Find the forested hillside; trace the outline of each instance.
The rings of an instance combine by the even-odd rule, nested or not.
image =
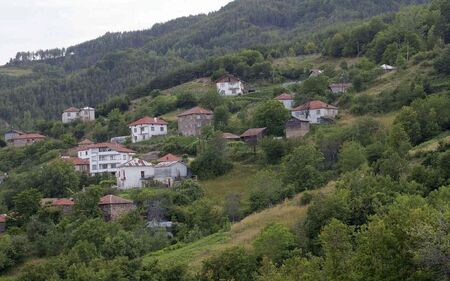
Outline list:
[[[65,107],[87,105],[94,106],[115,95],[124,95],[128,89],[144,85],[163,74],[172,72],[181,67],[202,61],[206,58],[231,52],[244,48],[262,46],[266,50],[270,45],[269,52],[271,57],[278,57],[289,53],[297,55],[318,51],[321,45],[312,46],[306,38],[311,37],[311,32],[318,31],[331,25],[362,19],[388,12],[396,11],[403,5],[427,3],[427,0],[379,1],[358,1],[342,0],[326,1],[292,0],[274,1],[242,0],[233,2],[217,12],[206,15],[193,16],[174,20],[143,31],[106,34],[100,38],[61,50],[56,49],[44,51],[28,52],[19,52],[6,67],[0,68],[0,119],[16,125],[38,118],[55,119]]]

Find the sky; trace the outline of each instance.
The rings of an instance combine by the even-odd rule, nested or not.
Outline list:
[[[100,36],[107,32],[128,31],[146,29],[150,28],[153,24],[163,22],[180,17],[216,11],[232,0],[0,0],[0,65],[5,63],[19,51],[32,51],[44,49],[68,47]]]

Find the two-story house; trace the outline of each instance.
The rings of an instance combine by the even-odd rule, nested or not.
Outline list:
[[[131,137],[133,144],[141,141],[147,140],[155,136],[167,135],[168,131],[168,123],[160,118],[154,117],[144,117],[140,119],[133,122],[128,125],[131,131]]]
[[[239,79],[234,76],[230,74],[226,74],[218,79],[216,82],[217,91],[222,95],[225,96],[236,96],[244,94],[245,88],[243,83]]]
[[[177,116],[178,126],[178,130],[181,135],[186,136],[200,136],[202,133],[202,129],[206,126],[212,125],[213,112],[203,108],[199,107],[195,107],[182,113]]]
[[[335,119],[338,113],[338,108],[318,100],[314,100],[301,105],[291,110],[292,116],[302,120],[307,120],[312,124],[316,124],[325,123],[330,119]]]
[[[119,166],[119,168],[116,174],[117,186],[119,189],[123,189],[140,188],[144,187],[145,180],[154,177],[154,168],[152,164],[146,161],[139,159],[135,158]]]
[[[68,123],[73,122],[77,120],[81,120],[83,122],[88,122],[95,121],[95,109],[90,107],[85,107],[80,109],[75,107],[71,107],[67,109],[62,113],[62,122],[64,123]]]
[[[78,158],[85,159],[89,160],[89,170],[91,175],[102,173],[110,173],[115,175],[120,165],[125,163],[131,160],[136,153],[132,150],[127,148],[119,144],[107,143],[99,143],[97,144],[89,145],[77,148],[78,152]]]

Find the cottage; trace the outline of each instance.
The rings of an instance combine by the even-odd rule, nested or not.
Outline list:
[[[226,74],[218,79],[216,82],[217,91],[222,95],[225,96],[236,96],[244,94],[245,89],[244,85],[239,79],[234,76],[230,74]]]
[[[100,199],[99,206],[103,213],[105,221],[114,221],[121,217],[121,216],[126,214],[136,209],[136,207],[133,201],[129,200],[113,195],[106,195]]]
[[[348,89],[352,87],[352,84],[350,83],[336,83],[334,84],[330,84],[329,87],[330,91],[334,94],[344,93],[347,92]]]
[[[145,179],[154,177],[154,168],[152,164],[146,161],[136,158],[125,163],[119,166],[118,170],[116,174],[117,187],[120,189],[125,189],[140,188],[144,187],[144,183]]]
[[[157,162],[167,162],[182,161],[182,158],[169,153],[170,154],[165,155],[157,160]]]
[[[386,72],[390,72],[397,69],[396,68],[396,67],[390,65],[384,64],[380,66],[381,69]]]
[[[140,142],[151,138],[155,136],[167,135],[168,131],[168,123],[160,118],[154,117],[150,117],[146,116],[128,125],[131,131],[132,141],[134,143]]]
[[[13,139],[21,135],[24,135],[25,133],[21,131],[17,130],[8,130],[4,135],[4,139],[7,144],[11,144]]]
[[[51,206],[55,207],[61,210],[63,214],[68,214],[72,212],[73,210],[74,203],[71,199],[61,198],[63,199],[58,199],[52,202]]]
[[[240,136],[230,133],[223,133],[222,138],[227,141],[240,141]]]
[[[31,133],[27,134],[24,134],[16,136],[9,140],[9,144],[16,147],[20,147],[30,145],[43,140],[47,137],[44,136],[36,133]]]
[[[175,182],[180,181],[188,176],[188,168],[185,163],[178,161],[173,161],[171,162],[162,162],[158,164],[154,167],[155,169],[154,180],[162,183],[169,187],[173,186]]]
[[[85,173],[89,173],[90,169],[89,171],[90,164],[88,159],[83,159],[76,157],[71,157],[63,156],[62,159],[67,162],[73,164],[76,172]]]
[[[201,136],[203,128],[212,124],[213,112],[203,108],[199,107],[195,107],[182,113],[177,116],[178,124],[178,130],[181,135],[186,136]]]
[[[275,100],[277,100],[282,103],[285,108],[289,110],[292,109],[295,103],[293,95],[286,93],[284,93],[280,95],[276,97],[275,96]]]
[[[89,161],[89,171],[91,175],[102,173],[110,173],[114,175],[117,171],[119,165],[123,164],[131,160],[135,154],[134,150],[129,149],[124,146],[119,144],[107,143],[99,143],[85,146],[77,148],[78,152],[78,158],[84,159]]]
[[[67,109],[62,113],[62,122],[65,123],[69,123],[73,122],[77,120],[81,120],[82,122],[86,122],[95,121],[95,109],[90,107],[85,107],[81,109],[75,107],[71,107]]]
[[[310,123],[309,121],[305,119],[301,119],[294,117],[293,117],[285,123],[285,126],[286,138],[290,139],[291,138],[301,138],[305,136],[310,130]]]
[[[241,140],[242,140],[248,144],[254,146],[256,146],[261,139],[266,135],[267,128],[251,128],[246,131],[240,136]]]
[[[323,70],[317,69],[311,69],[310,74],[309,72],[309,77],[317,77],[323,74]]]
[[[312,124],[318,124],[323,123],[324,118],[330,118],[335,119],[338,113],[338,108],[336,107],[317,100],[312,101],[299,106],[291,110],[292,116],[299,119],[308,120]]]
[[[4,214],[0,214],[0,233],[2,233],[6,231],[6,224],[7,216]]]

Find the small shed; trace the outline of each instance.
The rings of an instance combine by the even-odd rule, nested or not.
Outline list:
[[[255,146],[256,146],[261,139],[265,136],[267,132],[267,128],[251,128],[246,131],[240,136],[243,141],[250,145]]]
[[[285,125],[286,138],[290,139],[291,138],[303,138],[310,130],[310,122],[306,119],[299,118],[293,117],[286,122]]]

